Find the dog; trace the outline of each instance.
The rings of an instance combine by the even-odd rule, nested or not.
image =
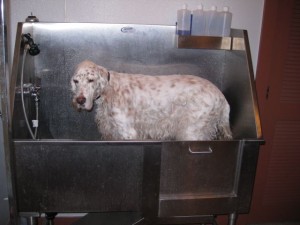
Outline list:
[[[91,111],[96,104],[96,114],[95,121],[103,140],[199,140],[232,139],[232,135],[229,120],[230,107],[223,94],[217,87],[207,80],[194,75],[162,75],[154,76],[150,75],[119,73],[114,71],[109,71],[105,68],[90,61],[83,61],[78,65],[74,74],[71,79],[71,87],[73,94],[73,98],[72,102],[76,109]]]

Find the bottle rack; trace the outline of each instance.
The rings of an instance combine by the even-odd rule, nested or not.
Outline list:
[[[232,29],[231,34],[231,36],[227,37],[202,36],[190,36],[176,35],[177,48],[196,49],[205,49],[226,50],[245,50],[245,43],[244,38],[240,31],[241,30],[238,30]]]

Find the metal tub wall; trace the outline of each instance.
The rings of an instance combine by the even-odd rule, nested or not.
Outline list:
[[[33,141],[15,140],[14,144],[16,192],[18,210],[22,215],[35,214],[45,212],[94,212],[133,211],[142,212],[145,206],[150,205],[159,218],[185,217],[199,215],[212,215],[248,212],[255,173],[259,145],[256,141],[173,142],[109,142],[62,140],[49,140]]]
[[[218,49],[176,48],[178,42],[174,26],[102,24],[27,23],[18,25],[12,82],[13,101],[13,145],[15,192],[17,208],[20,213],[62,212],[86,212],[137,211],[150,216],[163,218],[195,218],[195,216],[237,213],[246,213],[249,209],[261,134],[257,106],[246,33],[239,30],[233,30],[233,37],[229,43],[230,50]],[[169,74],[191,74],[203,77],[211,81],[221,89],[231,106],[230,119],[234,137],[232,141],[181,142],[177,141],[151,142],[101,142],[94,120],[94,112],[78,112],[71,107],[70,79],[77,64],[86,58],[110,69],[120,72],[139,73],[154,75]],[[21,109],[19,86],[23,46],[20,38],[21,34],[30,32],[41,50],[40,54],[34,57],[27,55],[24,70],[24,83],[32,83],[40,88],[38,141],[30,139]],[[34,118],[35,108],[31,96],[25,96],[27,113],[30,120]]]
[[[256,104],[253,98],[252,81],[249,74],[248,59],[245,49],[230,51],[226,50],[188,49],[176,48],[175,26],[156,26],[134,25],[130,26],[113,24],[48,24],[42,23],[28,24],[19,24],[16,49],[17,67],[20,70],[23,52],[20,37],[22,33],[31,33],[36,43],[38,43],[41,50],[40,54],[36,56],[27,55],[25,64],[24,83],[32,83],[41,87],[40,96],[39,139],[70,139],[99,140],[99,135],[96,131],[96,126],[94,122],[94,114],[86,112],[79,113],[71,107],[70,79],[77,64],[84,60],[89,59],[109,69],[120,72],[154,74],[191,74],[203,77],[211,81],[223,91],[231,107],[231,124],[235,139],[250,138],[256,138],[259,134],[257,127],[258,123],[255,119],[255,110]],[[14,134],[14,138],[30,138],[20,110],[13,110],[20,115],[14,115],[14,131],[20,134]],[[34,116],[34,104],[28,107],[29,118]],[[243,31],[236,31],[238,37],[244,40]],[[20,105],[15,101],[15,109],[21,109]],[[20,71],[16,71],[14,76],[19,77]],[[16,99],[20,98],[18,93]],[[19,79],[16,85],[19,86]]]

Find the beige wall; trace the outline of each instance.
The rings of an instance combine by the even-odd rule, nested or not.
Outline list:
[[[263,10],[264,0],[83,0],[10,0],[10,21],[9,32],[11,43],[14,43],[17,22],[23,22],[26,17],[32,13],[44,22],[89,22],[112,23],[128,23],[147,24],[174,25],[176,21],[176,13],[177,9],[181,8],[184,3],[187,3],[190,9],[195,9],[198,4],[202,3],[205,9],[209,9],[212,5],[216,5],[220,10],[225,6],[229,6],[233,16],[232,27],[235,28],[248,30],[254,70],[255,72],[257,61]],[[14,49],[12,44],[10,49]]]

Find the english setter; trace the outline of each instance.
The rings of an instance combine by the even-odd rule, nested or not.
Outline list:
[[[190,75],[167,75],[153,76],[149,75],[121,73],[110,71],[90,61],[82,61],[78,66],[71,80],[73,96],[73,103],[76,108],[91,111],[95,102],[96,106],[96,115],[95,120],[103,140],[145,140],[149,139],[156,140],[197,140],[232,139],[229,121],[229,117],[230,107],[221,91],[209,81],[199,77]]]

